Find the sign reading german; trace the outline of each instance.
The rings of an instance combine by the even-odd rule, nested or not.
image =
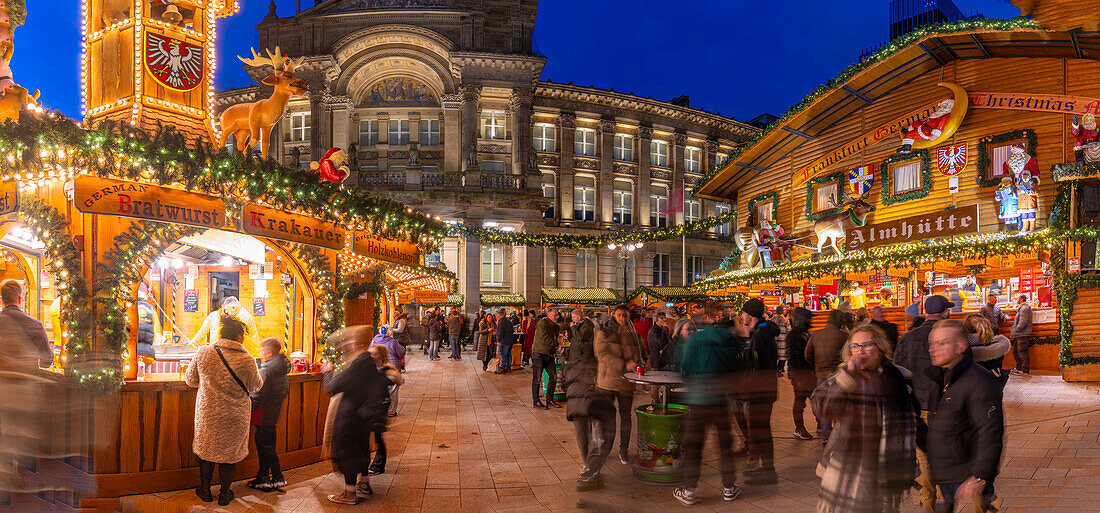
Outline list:
[[[225,206],[222,200],[190,192],[137,182],[125,181],[82,175],[74,178],[74,204],[83,213],[115,215],[154,221],[219,229],[225,226]]]
[[[913,216],[899,220],[853,228],[847,231],[845,242],[849,249],[864,249],[884,244],[912,242],[933,238],[938,238],[964,234],[977,233],[979,226],[978,205],[970,205],[928,214]]]
[[[376,238],[365,232],[356,232],[353,247],[354,253],[370,258],[411,266],[417,266],[420,262],[420,254],[418,246],[407,242]]]
[[[13,180],[0,182],[0,216],[14,212],[18,209],[19,187],[17,181]]]
[[[336,225],[306,216],[249,204],[242,209],[242,224],[244,232],[253,235],[318,246],[337,250],[344,249],[344,230]]]

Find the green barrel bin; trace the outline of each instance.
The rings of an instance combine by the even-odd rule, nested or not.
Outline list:
[[[681,482],[683,475],[682,442],[684,417],[688,409],[687,405],[669,404],[666,411],[660,404],[645,404],[635,409],[637,419],[638,433],[637,443],[638,455],[632,465],[634,475],[641,480],[663,484],[671,484]]]
[[[563,369],[566,363],[563,359],[556,362],[556,378],[557,378],[554,397],[546,399],[560,402],[566,400],[566,393],[563,384]],[[541,377],[541,384],[540,395],[545,397],[546,395],[548,384],[548,373],[544,372]]]

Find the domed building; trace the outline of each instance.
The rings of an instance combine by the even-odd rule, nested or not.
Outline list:
[[[295,72],[310,83],[308,95],[291,100],[272,137],[270,152],[285,163],[306,167],[333,146],[347,149],[352,173],[347,182],[453,222],[508,231],[582,234],[672,226],[731,210],[728,204],[689,197],[674,206],[704,173],[759,130],[752,125],[689,107],[685,96],[668,103],[631,94],[539,80],[546,58],[533,49],[532,34],[538,10],[538,1],[470,0],[326,0],[289,17],[278,18],[273,9],[258,25],[258,46],[305,59]],[[459,237],[446,239],[438,253],[427,256],[428,264],[438,263],[457,273],[467,312],[479,307],[481,294],[518,294],[535,307],[543,287],[603,287],[622,293],[642,285],[685,285],[715,268],[730,251],[732,226],[724,225],[680,239],[645,245],[637,251],[502,246]],[[271,89],[261,85],[218,93],[218,108],[266,97]],[[258,85],[271,68],[245,67]]]

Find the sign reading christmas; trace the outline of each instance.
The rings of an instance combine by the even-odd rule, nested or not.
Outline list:
[[[251,235],[266,237],[324,247],[338,250],[344,247],[344,230],[336,225],[306,216],[249,204],[242,209],[242,223],[243,231]]]
[[[939,170],[943,175],[950,176],[956,175],[962,171],[968,160],[967,147],[966,142],[962,144],[954,145],[938,149],[938,166]]]
[[[933,238],[939,238],[978,232],[979,225],[978,208],[976,204],[948,210],[944,210],[929,214],[919,215],[888,222],[855,227],[848,230],[845,242],[850,250],[863,249],[885,244],[912,242]]]
[[[74,205],[82,212],[92,214],[104,214],[171,223],[219,229],[225,226],[225,205],[222,200],[181,190],[142,183],[102,178],[82,174],[74,179]]]
[[[202,81],[204,70],[203,48],[198,45],[146,30],[144,60],[145,68],[152,77],[160,84],[170,89],[178,91],[189,91],[199,85]]]

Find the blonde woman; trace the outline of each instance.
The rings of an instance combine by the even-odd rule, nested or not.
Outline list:
[[[1004,356],[1011,350],[1011,342],[1007,337],[995,333],[987,317],[981,314],[972,314],[965,317],[964,326],[968,333],[969,342],[974,362],[992,372],[999,380],[1003,389],[1010,374],[1003,369]]]
[[[919,408],[909,380],[910,373],[891,361],[892,351],[884,333],[876,326],[862,325],[853,329],[842,351],[843,362],[835,373],[818,386],[810,400],[817,415],[832,422],[834,426],[817,469],[821,481],[817,513],[870,513],[897,512],[904,494],[918,473],[915,455],[919,417]]]

